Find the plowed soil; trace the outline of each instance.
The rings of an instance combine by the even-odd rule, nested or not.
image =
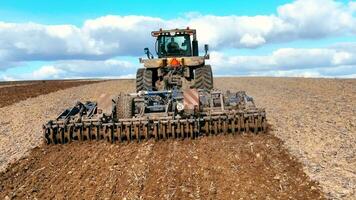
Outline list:
[[[130,199],[237,199],[241,198],[248,199],[322,199],[321,195],[315,183],[309,181],[307,176],[301,170],[302,166],[285,151],[279,140],[268,134],[253,136],[218,136],[193,140],[167,141],[124,144],[111,144],[104,142],[73,143],[68,145],[47,146],[34,149],[28,158],[23,159],[0,176],[2,194],[0,198],[4,199],[6,195],[10,198],[21,199],[32,198],[45,199],[121,199],[125,198]]]
[[[266,108],[269,122],[272,128],[268,134],[206,137],[195,140],[164,141],[123,144],[111,144],[104,142],[78,142],[64,145],[42,146],[41,124],[48,119],[52,119],[62,110],[80,100],[96,100],[105,92],[108,96],[134,90],[134,80],[110,81],[67,89],[25,100],[0,108],[0,112],[5,114],[0,116],[0,172],[0,199],[116,199],[315,199],[327,197],[333,199],[354,199],[356,182],[356,80],[284,78],[217,78],[214,83],[217,88],[236,90],[246,90],[249,95],[253,96],[258,106]]]
[[[69,80],[67,81],[31,81],[15,82],[12,84],[5,82],[0,83],[0,108],[26,99],[53,92],[64,89],[92,83],[96,83],[99,81],[95,81],[89,80],[90,81],[81,80],[83,81],[73,80]]]

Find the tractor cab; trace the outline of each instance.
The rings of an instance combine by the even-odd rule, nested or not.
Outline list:
[[[152,36],[157,38],[156,41],[155,48],[158,58],[175,57],[185,57],[198,56],[198,42],[196,39],[196,30],[192,29],[186,28],[188,29],[180,29],[164,30],[160,29],[159,31],[152,31]]]

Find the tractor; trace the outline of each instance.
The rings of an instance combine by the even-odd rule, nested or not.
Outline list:
[[[139,58],[141,64],[142,62],[144,67],[137,70],[136,77],[136,91],[156,91],[169,90],[174,88],[183,89],[192,88],[209,90],[213,88],[213,79],[212,70],[210,65],[206,65],[205,60],[209,59],[208,48],[208,44],[204,45],[205,55],[200,57],[197,38],[195,29],[191,29],[188,27],[185,29],[177,29],[153,31],[152,30],[151,35],[156,38],[155,47],[157,57],[156,59],[148,48],[144,48],[144,51],[147,56],[147,59]]]

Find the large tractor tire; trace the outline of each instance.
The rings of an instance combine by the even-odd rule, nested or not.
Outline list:
[[[213,89],[213,81],[212,70],[210,65],[205,65],[201,67],[200,67],[195,70],[195,88],[198,89],[204,89],[209,90]]]
[[[153,84],[153,75],[152,71],[144,68],[140,68],[137,70],[136,77],[136,90],[137,92],[142,91],[148,91],[152,90]]]
[[[133,114],[133,99],[132,97],[128,95],[124,95],[120,94],[117,100],[116,109],[117,118],[119,119],[128,118],[132,118]]]
[[[140,68],[137,70],[136,77],[136,91],[140,91],[143,90],[143,77],[145,69],[144,68]]]

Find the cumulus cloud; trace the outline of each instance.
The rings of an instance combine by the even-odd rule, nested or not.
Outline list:
[[[155,18],[135,16],[122,17],[118,16],[107,16],[93,20],[89,20],[84,23],[83,27],[79,28],[72,25],[44,25],[33,23],[27,23],[21,24],[0,22],[0,57],[3,57],[3,60],[15,61],[30,60],[50,60],[73,59],[86,59],[90,60],[101,59],[106,59],[116,55],[135,55],[142,51],[143,47],[150,41],[148,29],[144,32],[145,26],[140,25],[146,23],[146,26],[152,26],[161,20]]]
[[[278,15],[281,20],[290,25],[297,31],[292,32],[295,37],[302,38],[318,38],[333,35],[343,34],[348,33],[352,31],[355,24],[355,19],[350,8],[351,5],[348,6],[340,2],[333,1],[319,0],[300,0],[292,3],[281,6],[278,9]]]
[[[210,60],[206,61],[213,66],[214,75],[219,76],[229,75],[234,76],[282,76],[305,77],[333,77],[356,78],[356,52],[349,48],[356,45],[352,43],[348,44],[344,43],[325,48],[304,49],[300,48],[286,48],[278,49],[267,55],[257,56],[244,56],[227,54],[215,51],[211,52]],[[0,79],[7,80],[54,79],[75,78],[134,78],[136,70],[140,65],[135,61],[122,60],[119,58],[98,61],[100,60],[64,60],[44,65],[31,73],[14,75],[3,75]]]
[[[51,65],[47,66],[48,65],[41,67],[40,69],[35,71],[31,73],[33,79],[41,80],[50,78],[53,79],[57,79],[62,78],[63,75],[67,73],[61,69]]]
[[[356,1],[350,1],[349,3],[349,7],[352,12],[356,12]]]
[[[110,15],[86,20],[81,27],[69,24],[59,25],[45,25],[32,22],[24,23],[14,23],[0,22],[0,71],[4,71],[12,67],[18,66],[24,63],[38,60],[50,63],[31,73],[13,76],[5,75],[0,75],[2,80],[23,79],[47,79],[93,77],[119,77],[134,76],[137,63],[114,59],[119,56],[138,56],[142,54],[144,47],[149,47],[154,51],[154,41],[149,32],[161,28],[180,28],[188,26],[197,29],[199,44],[209,44],[212,50],[210,61],[218,74],[255,75],[269,74],[311,76],[333,76],[345,76],[355,74],[356,55],[354,51],[356,43],[343,43],[326,48],[303,49],[287,48],[278,49],[268,55],[260,56],[241,56],[224,54],[225,50],[237,48],[257,48],[265,45],[309,39],[320,39],[330,37],[356,36],[356,2],[352,1],[346,3],[330,0],[297,0],[278,7],[275,14],[268,15],[246,16],[232,15],[228,16],[202,15],[198,13],[189,13],[184,17],[168,20],[156,17],[140,16],[118,16]]]
[[[225,74],[238,75],[271,75],[273,74],[283,76],[283,75],[288,76],[292,75],[299,76],[342,76],[356,73],[356,51],[351,51],[347,48],[342,49],[340,45],[338,48],[333,47],[327,48],[304,49],[290,48],[284,48],[276,50],[269,55],[259,56],[248,56],[226,55],[220,52],[212,52],[210,63],[213,67],[214,72],[221,75]]]
[[[247,47],[256,47],[260,46],[266,42],[264,38],[260,36],[253,36],[249,34],[246,34],[241,37],[240,42],[241,44],[246,46]]]
[[[266,44],[292,41],[300,39],[318,39],[331,36],[355,34],[355,30],[356,20],[354,16],[356,11],[354,1],[347,4],[331,0],[297,0],[292,2],[278,7],[276,14],[251,16],[239,16],[235,15],[227,16],[203,15],[194,15],[182,21],[198,30],[200,40],[204,43],[209,43],[214,48],[254,48]]]
[[[20,74],[10,76],[8,75],[3,75],[2,78],[4,80],[36,80],[59,79],[67,79],[90,78],[126,78],[130,77],[133,78],[136,71],[136,64],[126,61],[115,59],[109,59],[101,61],[79,60],[69,60],[59,61],[49,64],[44,65],[30,73]]]
[[[260,16],[222,16],[189,14],[185,17],[168,20],[155,17],[139,16],[114,16],[110,15],[88,20],[80,27],[72,25],[46,25],[34,23],[12,23],[0,22],[0,66],[0,70],[9,67],[11,62],[38,60],[58,60],[69,59],[104,60],[116,56],[136,56],[141,54],[144,47],[153,47],[154,43],[149,31],[161,28],[170,28],[190,26],[197,29],[201,45],[207,43],[215,50],[227,48],[256,48],[266,44],[292,41],[302,39],[317,39],[337,35],[342,36],[356,34],[355,1],[347,4],[330,0],[298,0],[278,7],[276,14]]]

